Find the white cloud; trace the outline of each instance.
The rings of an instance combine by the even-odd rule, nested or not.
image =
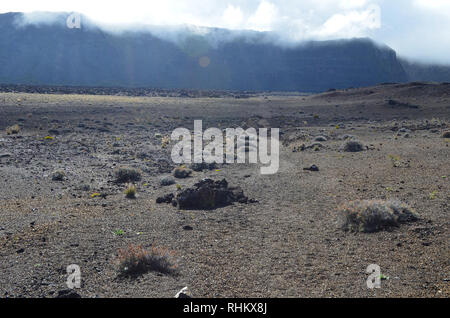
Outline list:
[[[251,29],[261,31],[274,31],[282,41],[296,41],[308,39],[327,39],[355,37],[371,37],[381,42],[386,42],[402,55],[413,57],[450,62],[450,0],[276,0],[131,0],[121,1],[99,0],[0,0],[0,12],[21,11],[25,12],[38,11],[75,11],[80,12],[97,21],[111,23],[128,23],[158,25],[170,25],[185,24],[236,29]]]
[[[259,5],[255,13],[248,18],[247,28],[258,31],[272,31],[274,24],[278,18],[278,11],[277,7],[273,4],[264,0],[259,4]]]
[[[244,17],[242,11],[240,7],[236,7],[232,5],[229,5],[226,9],[223,15],[224,26],[230,29],[234,29],[239,28],[241,27],[244,20]]]
[[[335,14],[325,22],[321,28],[316,32],[313,33],[319,37],[341,37],[345,38],[352,37],[360,37],[365,35],[367,30],[377,29],[381,27],[381,20],[380,7],[377,5],[372,5],[363,11],[352,11],[342,14],[341,13]]]

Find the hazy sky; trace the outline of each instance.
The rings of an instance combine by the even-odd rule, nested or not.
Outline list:
[[[26,12],[37,11],[74,11],[82,13],[97,21],[112,23],[128,23],[132,22],[161,25],[188,24],[235,29],[249,29],[261,31],[274,31],[283,39],[289,41],[298,41],[306,39],[330,39],[356,37],[369,37],[389,45],[402,56],[426,61],[450,63],[450,0],[207,0],[128,0],[124,1],[102,0],[0,0],[0,13],[14,11]]]

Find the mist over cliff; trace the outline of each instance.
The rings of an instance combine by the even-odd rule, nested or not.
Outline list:
[[[311,41],[295,44],[279,43],[271,33],[247,31],[230,31],[223,29],[199,28],[188,26],[173,29],[167,28],[140,29],[136,27],[126,29],[98,26],[91,21],[84,21],[80,28],[68,28],[66,24],[68,13],[50,14],[51,19],[41,19],[37,21],[25,21],[21,13],[0,14],[0,83],[50,85],[105,86],[204,89],[293,91],[318,92],[324,90],[373,85],[386,82],[404,82],[410,80],[394,50],[365,38],[328,41]]]

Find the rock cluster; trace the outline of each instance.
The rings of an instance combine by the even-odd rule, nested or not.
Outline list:
[[[156,203],[171,203],[180,209],[193,210],[209,210],[229,205],[235,202],[244,203],[252,203],[257,201],[250,199],[244,195],[243,190],[239,187],[229,187],[228,182],[224,179],[217,181],[207,178],[195,184],[192,188],[188,188],[184,190],[180,190],[176,195],[170,194],[157,198]]]

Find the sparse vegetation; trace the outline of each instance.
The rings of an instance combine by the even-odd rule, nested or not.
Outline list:
[[[167,176],[160,179],[160,185],[163,186],[167,186],[171,185],[175,183],[175,179],[174,178],[170,176]]]
[[[121,167],[115,171],[115,176],[117,184],[118,183],[127,183],[140,181],[142,176],[141,177],[141,172],[136,169],[127,167]]]
[[[120,249],[118,253],[119,273],[123,276],[134,276],[145,273],[149,271],[154,271],[166,274],[172,274],[175,270],[175,266],[171,263],[170,258],[173,254],[166,249],[154,247],[152,247],[150,251],[145,250],[141,245],[130,245],[125,249]]]
[[[438,192],[439,191],[433,191],[429,196],[430,200],[432,200],[436,199]]]
[[[364,146],[363,143],[358,140],[347,140],[342,146],[342,150],[346,152],[359,152],[364,150]]]
[[[125,232],[122,230],[121,229],[114,231],[114,233],[115,235],[120,236],[124,234]]]
[[[126,198],[133,199],[137,198],[136,197],[137,190],[135,185],[130,185],[125,191]]]
[[[161,146],[162,148],[166,148],[170,143],[170,140],[171,142],[170,136],[166,136],[168,135],[164,136],[161,139]]]
[[[17,124],[11,126],[6,128],[6,131],[7,135],[18,134],[20,131],[20,126]]]
[[[342,223],[342,229],[357,232],[375,232],[389,228],[398,226],[403,223],[417,220],[417,216],[413,210],[405,204],[396,200],[382,201],[384,200],[360,200],[356,201],[352,201],[340,207],[339,213]]]
[[[395,168],[409,168],[410,166],[410,160],[403,160],[398,156],[390,154],[389,156],[388,156],[392,163],[392,166]]]
[[[398,156],[390,154],[389,157],[392,163],[393,167],[400,167],[401,165],[401,158]]]
[[[192,170],[184,167],[185,166],[180,166],[182,167],[175,168],[173,172],[174,177],[177,178],[186,178],[190,176],[192,174]]]

